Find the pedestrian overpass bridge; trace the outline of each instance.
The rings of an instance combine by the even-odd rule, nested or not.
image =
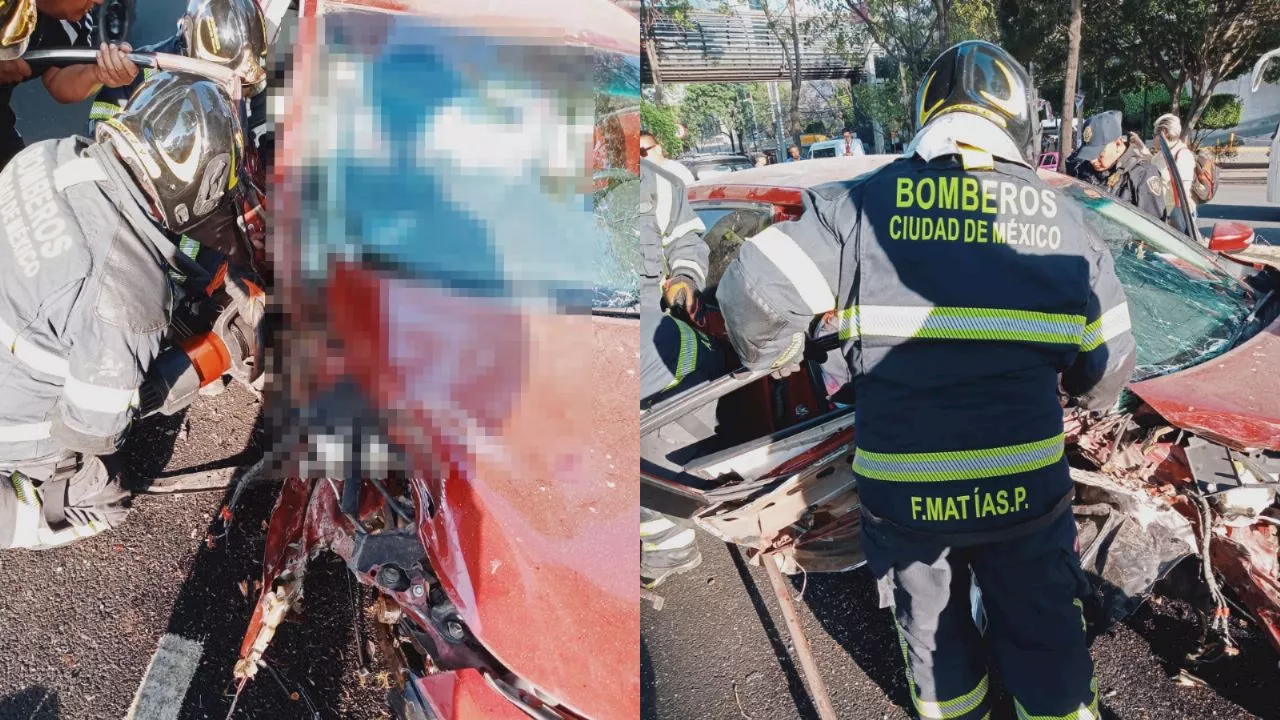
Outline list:
[[[727,14],[708,11],[690,11],[683,25],[668,17],[656,19],[650,32],[642,29],[642,41],[657,58],[655,74],[647,53],[642,53],[642,83],[665,83],[790,81],[783,44],[770,28],[766,14],[758,11],[741,11]],[[868,47],[850,39],[851,33],[830,29],[805,31],[808,18],[800,17],[800,54],[801,77],[805,80],[841,79],[861,80],[865,75]],[[779,33],[784,39],[789,37],[790,17],[783,13],[774,16],[775,21],[788,29]],[[848,18],[845,30],[854,22]]]

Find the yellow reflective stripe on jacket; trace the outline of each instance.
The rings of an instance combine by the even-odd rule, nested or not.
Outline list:
[[[673,318],[680,332],[680,348],[673,379],[663,390],[669,390],[679,385],[689,373],[695,369],[697,360],[697,348],[698,342],[696,333],[689,325]]]
[[[91,106],[89,116],[91,120],[99,120],[112,117],[122,111],[121,107],[114,102],[95,101]]]
[[[856,448],[853,466],[854,472],[865,477],[884,481],[907,482],[929,482],[978,479],[1002,476],[1031,471],[1057,463],[1064,454],[1064,437],[1061,433],[1050,438],[1022,444],[983,449],[921,453],[885,453]]]
[[[985,703],[989,686],[988,676],[984,674],[974,689],[959,697],[943,701],[929,701],[919,698],[909,660],[908,646],[900,626],[895,618],[895,628],[904,660],[909,690],[914,707],[922,720],[954,720],[978,709]],[[987,720],[989,712],[982,716],[982,720]]]
[[[1097,683],[1096,677],[1091,680],[1092,699],[1088,706],[1081,705],[1076,709],[1068,713],[1060,715],[1034,715],[1028,712],[1015,697],[1015,705],[1018,720],[1100,720],[1098,705]]]
[[[1090,351],[1098,347],[1131,329],[1131,322],[1126,303],[1122,303],[1104,312],[1096,321],[1085,326],[1080,348],[1086,352]]]
[[[861,305],[843,309],[840,318],[840,338],[847,340],[856,337],[890,337],[928,339],[1015,341],[1073,345],[1079,345],[1084,333],[1085,318],[1080,315],[1046,313],[1022,310],[940,306],[936,307],[874,306]]]

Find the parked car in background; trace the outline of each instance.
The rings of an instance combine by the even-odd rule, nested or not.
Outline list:
[[[1060,156],[1058,152],[1050,152],[1042,153],[1039,160],[1039,168],[1045,170],[1056,171],[1058,166]]]
[[[843,152],[844,141],[842,138],[819,142],[811,145],[805,157],[810,159],[834,157],[842,156]],[[854,155],[866,155],[865,147],[860,139],[853,137],[852,142]]]
[[[1280,548],[1274,528],[1280,521],[1274,487],[1280,477],[1280,342],[1275,269],[1247,266],[1231,256],[1251,246],[1252,231],[1239,223],[1219,222],[1206,248],[1109,195],[1065,175],[1041,170],[1041,179],[1083,208],[1086,222],[1112,252],[1117,275],[1127,292],[1138,363],[1129,387],[1114,408],[1097,416],[1066,410],[1065,430],[1074,481],[1082,563],[1100,589],[1106,618],[1119,619],[1136,610],[1173,566],[1192,555],[1205,564],[1206,590],[1197,607],[1209,632],[1200,649],[1233,652],[1229,626],[1220,621],[1229,612],[1217,585],[1280,651]],[[820,363],[840,342],[829,322],[814,329],[801,371],[781,379],[741,370],[684,391],[641,414],[642,437],[678,422],[709,402],[718,402],[715,436],[663,457],[642,457],[642,504],[690,518],[713,536],[743,546],[753,562],[778,560],[785,573],[846,571],[862,565],[858,488],[850,466],[855,447],[854,406],[834,403]],[[741,244],[773,223],[801,216],[803,191],[819,184],[852,179],[895,160],[893,155],[825,159],[751,170],[689,188],[690,203],[706,225],[711,257],[705,303],[708,327],[735,366],[715,301],[716,285]]]
[[[754,166],[754,162],[747,156],[736,154],[720,154],[718,155],[706,155],[683,158],[679,161],[684,164],[693,175],[695,179],[699,181],[750,168]]]

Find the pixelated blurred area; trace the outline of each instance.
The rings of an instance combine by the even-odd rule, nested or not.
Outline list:
[[[271,253],[282,338],[269,362],[268,411],[278,475],[287,477],[267,540],[264,585],[286,590],[318,549],[334,549],[405,618],[389,630],[397,655],[402,702],[414,698],[442,717],[525,717],[517,707],[542,709],[538,717],[627,718],[639,713],[639,624],[634,525],[638,504],[637,344],[638,340],[636,211],[640,90],[638,19],[606,0],[562,2],[303,2],[288,92],[275,103],[282,129],[274,183]],[[245,640],[249,650],[268,622],[271,598],[263,596]],[[475,705],[440,709],[462,696]],[[405,586],[383,577],[389,564]]]

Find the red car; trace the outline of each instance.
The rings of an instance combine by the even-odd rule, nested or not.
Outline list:
[[[260,595],[235,670],[241,684],[257,675],[279,623],[300,601],[308,561],[321,551],[335,552],[373,593],[379,652],[392,666],[389,702],[397,717],[438,720],[543,718],[620,720],[639,716],[639,630],[636,552],[635,420],[637,321],[617,299],[628,295],[626,277],[602,288],[593,259],[611,257],[628,192],[638,185],[639,31],[637,18],[606,1],[508,3],[501,18],[486,5],[304,1],[275,198],[281,203],[272,252],[290,353],[275,364],[276,443],[288,478],[270,520]],[[581,174],[593,158],[601,212],[583,211]],[[580,79],[557,70],[591,67]],[[575,123],[595,110],[596,126]],[[476,138],[505,148],[496,155]]]
[[[1199,555],[1280,650],[1280,510],[1275,505],[1280,464],[1280,303],[1274,302],[1277,273],[1264,263],[1243,262],[1206,249],[1155,220],[1078,181],[1041,169],[1041,178],[1083,206],[1087,222],[1111,248],[1120,280],[1126,288],[1139,355],[1135,377],[1116,408],[1101,417],[1067,415],[1068,452],[1077,486],[1077,512],[1083,565],[1099,580],[1104,606],[1113,619],[1131,613],[1175,563]],[[830,326],[817,323],[804,371],[780,380],[741,371],[684,392],[643,414],[640,432],[645,436],[689,416],[694,409],[715,400],[723,411],[714,436],[687,451],[678,465],[663,457],[642,457],[642,502],[649,507],[694,518],[709,533],[749,548],[754,560],[773,555],[786,571],[840,571],[861,565],[857,487],[850,468],[855,430],[853,409],[827,397],[835,388],[820,365],[824,350],[839,347]],[[803,189],[823,183],[850,179],[894,160],[892,155],[829,159],[752,169],[690,186],[687,194],[706,225],[712,260],[708,289],[709,329],[723,340],[723,325],[714,309],[714,285],[743,242],[772,223],[799,216]],[[1225,601],[1219,595],[1205,611],[1212,633],[1205,645],[1232,652]],[[1220,223],[1208,245],[1235,253],[1248,247],[1252,232],[1236,223]],[[742,417],[756,418],[754,423],[729,422]]]

